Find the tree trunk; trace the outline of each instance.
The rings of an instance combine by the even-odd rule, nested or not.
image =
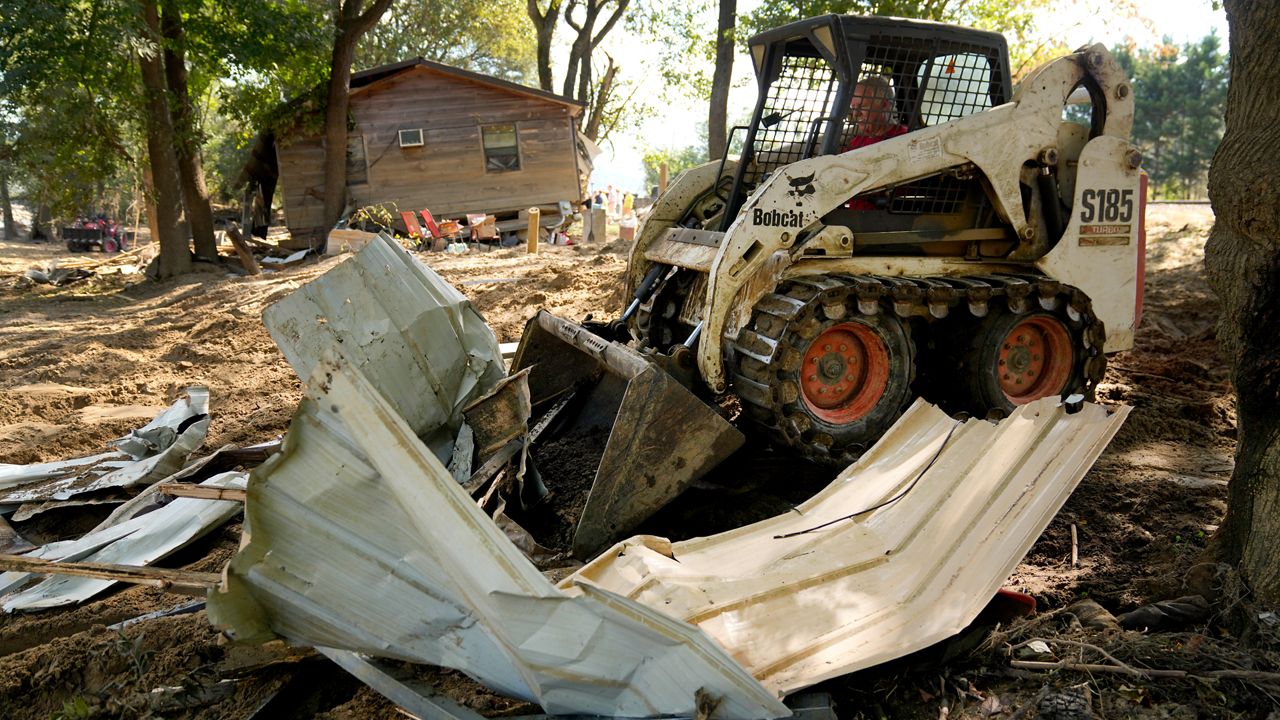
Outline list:
[[[334,45],[331,57],[325,120],[324,193],[324,213],[325,231],[338,222],[345,207],[346,183],[346,163],[348,135],[347,120],[351,66],[356,45],[361,36],[376,23],[390,5],[392,0],[375,0],[371,6],[362,12],[363,0],[345,0],[336,8]],[[319,242],[323,245],[327,231]]]
[[[579,70],[579,75],[577,93],[577,101],[584,103],[588,103],[593,94],[593,89],[591,56],[592,56],[590,45],[583,57]]]
[[[580,30],[578,37],[571,46],[562,93],[566,97],[576,99],[584,90],[578,86],[577,81],[579,77],[581,63],[590,63],[590,50],[589,35],[584,36]]]
[[[546,13],[541,12],[538,5],[538,0],[527,0],[527,12],[535,27],[537,47],[537,67],[539,79],[539,86],[543,91],[553,92],[553,78],[551,60],[551,47],[555,26],[559,20],[561,4],[561,0],[550,0]]]
[[[140,0],[142,16],[156,49],[148,56],[140,56],[139,60],[146,102],[147,148],[154,185],[157,222],[153,229],[153,239],[158,241],[160,247],[157,277],[163,279],[191,271],[191,255],[186,237],[180,231],[181,207],[178,164],[175,149],[175,135],[168,103],[162,58],[159,49],[161,40],[157,7],[154,0]]]
[[[39,239],[47,242],[53,238],[51,223],[52,218],[50,209],[45,199],[47,196],[42,189],[40,201],[37,204],[37,209],[32,221],[32,241]]]
[[[7,173],[0,171],[0,209],[5,227],[3,239],[6,241],[13,241],[17,240],[18,236],[16,228],[14,224],[14,217],[9,189]]]
[[[591,59],[594,50],[622,16],[629,4],[630,0],[616,0],[616,5],[612,13],[598,33],[594,30],[595,24],[604,8],[611,0],[582,0],[584,15],[581,24],[572,17],[573,10],[578,4],[578,0],[570,0],[564,14],[566,23],[575,30],[576,35],[570,50],[562,94],[575,99],[584,104],[589,104],[593,96]]]
[[[1269,3],[1227,0],[1225,4],[1230,31],[1230,80],[1227,99],[1225,132],[1209,172],[1209,192],[1216,220],[1204,253],[1209,282],[1223,304],[1218,333],[1223,352],[1232,362],[1232,379],[1237,395],[1237,443],[1235,467],[1230,483],[1227,515],[1215,540],[1220,558],[1236,565],[1258,599],[1270,603],[1280,602],[1280,553],[1275,549],[1280,537],[1280,413],[1275,412],[1280,395],[1280,282],[1280,172],[1280,85],[1274,81],[1280,71],[1280,16]]]
[[[608,66],[598,88],[587,119],[583,133],[586,137],[595,142],[600,139],[600,132],[606,106],[610,98],[614,79],[618,68],[614,63],[612,57],[608,57]]]
[[[735,38],[736,0],[719,0],[719,17],[716,41],[716,57],[710,99],[708,121],[708,158],[713,160],[720,157],[727,152],[727,107],[732,74]]]
[[[159,218],[156,211],[155,196],[155,186],[149,161],[143,164],[143,181],[142,204],[145,211],[147,226],[150,232],[149,243],[158,241]]]
[[[217,253],[211,209],[203,171],[199,136],[189,92],[185,62],[185,41],[181,15],[175,0],[161,0],[162,17],[161,24],[166,43],[164,57],[166,81],[170,96],[172,119],[177,142],[175,147],[178,161],[183,202],[194,245],[196,256],[210,260],[217,260]]]

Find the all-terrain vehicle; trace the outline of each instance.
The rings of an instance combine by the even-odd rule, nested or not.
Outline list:
[[[70,252],[81,252],[99,248],[106,253],[112,253],[127,249],[129,243],[128,234],[124,225],[111,221],[104,214],[93,217],[82,217],[77,219],[73,225],[60,228],[59,234]]]

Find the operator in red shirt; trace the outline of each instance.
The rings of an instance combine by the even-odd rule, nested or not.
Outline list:
[[[841,151],[845,152],[863,147],[906,133],[907,127],[895,121],[893,116],[894,94],[888,79],[883,76],[873,75],[864,77],[856,83],[851,101],[849,117],[852,135]],[[864,199],[850,199],[844,206],[849,209],[864,211],[876,209],[872,203]]]
[[[894,93],[887,78],[877,75],[864,77],[855,86],[849,113],[853,135],[842,151],[847,151],[876,143],[889,138],[907,133],[906,126],[896,123],[893,116]]]

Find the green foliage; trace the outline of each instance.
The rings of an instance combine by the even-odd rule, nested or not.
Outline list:
[[[157,51],[140,38],[133,6],[120,2],[87,3],[64,0],[45,2],[25,1],[6,3],[0,11],[0,127],[0,154],[4,157],[18,194],[35,203],[49,205],[56,216],[68,217],[93,209],[107,209],[108,196],[117,196],[134,181],[130,166],[137,156],[133,136],[141,96],[133,70],[132,53]]]
[[[66,219],[95,208],[118,214],[141,184],[144,138],[144,99],[136,59],[162,51],[142,30],[137,3],[121,0],[88,3],[81,0],[17,0],[0,6],[0,155],[8,160],[19,193],[32,203],[48,205],[55,216]],[[229,147],[228,134],[242,146],[246,129],[267,117],[285,95],[314,86],[324,78],[331,33],[324,6],[300,0],[225,0],[219,3],[179,0],[184,25],[189,88],[197,115],[196,143]],[[230,165],[228,157],[213,158],[215,167]]]
[[[667,164],[669,182],[681,172],[687,169],[707,162],[705,151],[706,141],[676,150],[651,148],[645,152],[642,158],[645,170],[645,184],[647,189],[658,186],[660,167],[663,162]]]
[[[535,46],[529,36],[525,3],[519,0],[397,0],[382,21],[362,37],[357,48],[355,64],[357,68],[368,68],[418,57],[522,83],[535,72]]]
[[[1211,34],[1200,40],[1178,48],[1167,40],[1156,48],[1141,50],[1121,47],[1115,51],[1119,62],[1133,80],[1136,108],[1132,140],[1144,154],[1144,168],[1150,174],[1154,196],[1180,198],[1203,197],[1208,168],[1218,144],[1222,138],[1228,76],[1227,58],[1216,35]]]
[[[753,11],[739,16],[735,36],[741,47],[756,33],[806,18],[828,14],[881,15],[935,20],[1001,32],[1008,38],[1015,78],[1052,56],[1066,51],[1059,38],[1051,34],[1054,30],[1039,31],[1034,22],[1035,16],[1050,7],[1054,0],[961,0],[949,2],[942,0],[763,0]],[[679,95],[704,100],[709,99],[714,65],[717,3],[712,0],[694,0],[685,3],[641,5],[629,20],[630,31],[649,35],[659,42],[660,61],[657,70],[662,74],[669,97]]]
[[[277,0],[273,2],[236,0],[214,4],[199,4],[200,12],[187,19],[188,57],[195,68],[200,68],[210,78],[211,94],[218,99],[220,116],[240,129],[283,128],[291,125],[295,119],[280,110],[282,98],[310,97],[326,81],[334,29],[328,11],[323,6],[298,0]]]
[[[712,0],[693,0],[683,3],[641,3],[626,17],[629,32],[650,37],[658,47],[659,60],[655,67],[664,80],[663,86],[674,93],[702,99],[709,98],[715,61],[716,3]]]
[[[60,711],[53,712],[50,716],[50,720],[87,720],[95,714],[93,708],[87,700],[82,696],[77,696],[64,702]]]
[[[394,226],[395,219],[400,211],[398,205],[392,202],[369,205],[358,208],[351,215],[348,223],[348,227],[357,227],[370,232],[386,232],[393,235],[395,231]]]
[[[239,176],[257,135],[252,132],[241,130],[239,126],[215,115],[210,124],[216,129],[209,134],[209,138],[204,148],[203,163],[207,187],[212,201],[225,204],[239,201],[243,187],[236,187],[235,182]]]
[[[741,19],[741,29],[746,36],[804,18],[827,14],[877,15],[925,19],[955,23],[1001,32],[1011,36],[1023,37],[1032,29],[1035,14],[1049,6],[1049,0],[963,0],[956,2],[936,0],[764,0],[756,10]]]
[[[145,648],[145,634],[140,632],[131,640],[122,630],[116,629],[116,637],[112,643],[113,649],[126,663],[135,683],[141,683],[152,665],[154,652]]]

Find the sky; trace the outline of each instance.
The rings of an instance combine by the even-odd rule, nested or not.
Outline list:
[[[1041,27],[1060,27],[1070,48],[1101,41],[1109,46],[1131,39],[1140,47],[1151,46],[1167,35],[1177,44],[1198,40],[1214,29],[1225,42],[1227,31],[1225,11],[1213,9],[1211,0],[1125,0],[1134,6],[1137,19],[1116,19],[1112,14],[1098,11],[1098,5],[1106,0],[1064,3],[1064,9],[1041,20]],[[603,153],[596,160],[590,183],[592,188],[603,188],[610,184],[631,191],[644,191],[644,173],[641,159],[648,146],[678,150],[699,141],[698,126],[706,120],[706,102],[689,99],[670,103],[658,117],[651,118],[639,128],[616,134],[602,144]],[[606,48],[626,73],[646,77],[640,92],[656,98],[661,91],[661,78],[650,66],[656,57],[656,47],[638,41],[619,24],[607,39]],[[755,102],[755,90],[750,63],[745,54],[739,53],[734,62],[734,86],[730,96],[729,121],[746,116]],[[757,0],[738,0],[739,14],[746,14],[758,4]],[[714,25],[714,15],[707,21]]]

